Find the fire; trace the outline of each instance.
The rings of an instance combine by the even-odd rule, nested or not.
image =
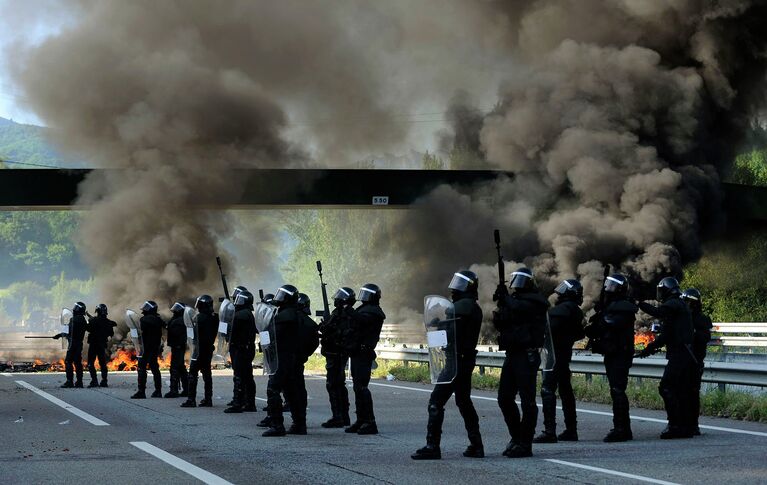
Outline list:
[[[646,348],[649,344],[655,340],[655,336],[652,332],[648,331],[640,331],[635,334],[634,339],[634,346],[637,347]]]
[[[137,368],[138,361],[135,350],[118,349],[115,355],[110,362],[107,363],[107,369],[111,371],[136,370]]]

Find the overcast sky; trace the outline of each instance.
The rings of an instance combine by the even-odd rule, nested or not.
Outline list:
[[[47,37],[56,32],[72,19],[71,8],[66,6],[66,2],[57,0],[0,0],[0,117],[10,118],[17,122],[26,123],[41,124],[40,120],[25,107],[24,99],[20,89],[14,85],[10,77],[8,63],[19,49],[19,44],[34,44],[44,41]]]

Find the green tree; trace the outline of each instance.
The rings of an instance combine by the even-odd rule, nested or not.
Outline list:
[[[427,150],[422,157],[422,168],[425,170],[440,170],[444,169],[444,163],[442,159],[435,154],[431,154]]]

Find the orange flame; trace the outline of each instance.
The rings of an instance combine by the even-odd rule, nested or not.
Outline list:
[[[135,350],[118,349],[114,357],[107,364],[107,369],[111,371],[136,370],[137,368],[138,361]]]
[[[634,346],[637,347],[646,348],[649,344],[655,340],[655,336],[652,332],[648,331],[641,331],[636,333],[634,337]]]

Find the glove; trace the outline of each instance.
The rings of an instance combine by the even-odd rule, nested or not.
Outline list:
[[[499,284],[496,289],[493,296],[493,301],[503,301],[503,300],[507,295],[508,297],[508,291],[505,285],[506,284]]]
[[[638,358],[642,359],[648,357],[650,354],[647,348],[644,349],[635,353],[633,357],[634,358]]]
[[[61,338],[62,336],[62,334],[58,334],[52,337],[52,338],[57,340]]]

